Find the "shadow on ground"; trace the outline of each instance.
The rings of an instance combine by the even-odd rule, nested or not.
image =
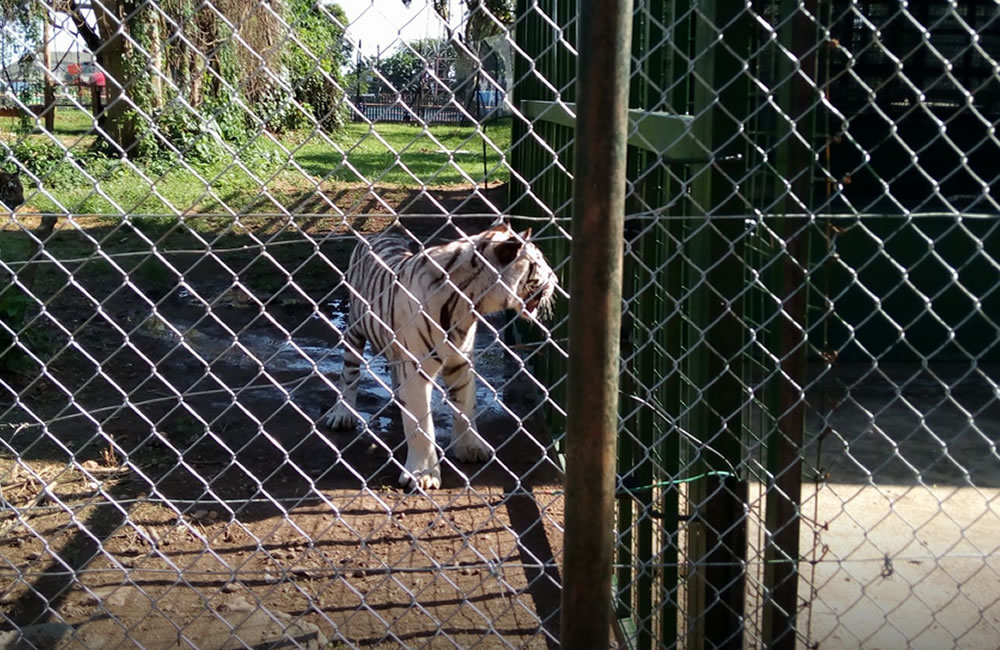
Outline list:
[[[299,621],[314,626],[330,639],[377,646],[445,635],[466,646],[491,633],[519,639],[526,645],[551,645],[557,613],[562,510],[560,475],[544,430],[540,394],[522,369],[524,352],[485,332],[477,343],[482,433],[498,452],[484,467],[445,461],[443,489],[429,496],[407,493],[395,486],[403,456],[399,416],[382,384],[389,382],[376,359],[357,404],[366,421],[355,431],[330,431],[316,424],[333,402],[342,359],[338,325],[342,325],[346,291],[341,279],[353,241],[319,216],[291,227],[273,219],[257,230],[199,224],[193,228],[161,221],[137,226],[95,222],[94,228],[60,228],[46,244],[46,253],[64,262],[44,266],[31,292],[42,305],[29,303],[6,372],[0,414],[0,478],[9,515],[0,522],[8,578],[0,578],[0,610],[10,628],[55,621],[72,625],[77,644],[135,642],[155,648],[157,639],[175,641],[226,632],[245,640],[233,612],[266,612],[280,628]],[[474,232],[490,217],[443,219],[429,216],[449,198],[414,192],[402,223],[421,237],[445,237],[456,222]],[[33,254],[23,232],[6,231],[2,238],[25,259]],[[450,427],[447,405],[439,404],[435,415],[444,447]],[[353,228],[384,228],[385,220],[365,216]]]

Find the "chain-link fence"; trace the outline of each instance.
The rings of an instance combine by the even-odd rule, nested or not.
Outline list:
[[[569,264],[569,239],[576,128],[579,7],[569,0],[433,2],[69,2],[3,5],[4,148],[0,315],[0,645],[47,647],[554,647],[559,644]],[[999,420],[997,222],[1000,8],[992,1],[779,0],[736,3],[636,0],[633,27],[613,622],[609,641],[621,647],[994,647],[1000,629],[995,542]],[[75,73],[59,68],[68,59],[93,62]],[[41,78],[48,91],[24,95]]]

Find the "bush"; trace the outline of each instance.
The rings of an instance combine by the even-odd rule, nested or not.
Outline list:
[[[46,186],[55,189],[64,189],[93,185],[95,179],[102,182],[112,180],[125,171],[120,159],[107,157],[96,151],[77,152],[51,140],[38,138],[23,138],[11,145],[12,156],[18,160],[31,174],[43,180]]]

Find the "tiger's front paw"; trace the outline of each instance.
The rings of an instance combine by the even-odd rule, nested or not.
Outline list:
[[[355,428],[358,420],[357,416],[345,407],[339,404],[329,411],[326,415],[324,419],[326,426],[333,430],[351,430]]]
[[[437,465],[432,468],[420,470],[416,470],[404,469],[401,473],[399,479],[399,484],[404,487],[411,488],[419,488],[423,490],[438,489],[441,485],[441,475],[440,466]]]
[[[436,489],[441,487],[441,468],[436,453],[415,457],[408,455],[407,461],[399,478],[400,485],[404,487],[418,487],[424,490]]]
[[[455,456],[459,461],[471,463],[479,463],[488,460],[493,454],[493,449],[480,437],[476,434],[469,432],[465,432],[454,444],[454,452]]]

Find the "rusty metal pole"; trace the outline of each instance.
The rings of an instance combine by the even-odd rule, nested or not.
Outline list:
[[[608,648],[612,608],[611,584],[614,546],[614,496],[619,373],[627,119],[627,97],[631,52],[632,0],[581,1],[577,98],[569,321],[564,552],[561,633],[561,647],[577,649]]]
[[[809,268],[809,218],[790,215],[811,211],[815,178],[812,167],[815,154],[809,143],[815,140],[816,107],[819,101],[815,66],[820,30],[812,18],[817,15],[817,0],[783,0],[782,15],[787,17],[778,36],[791,56],[780,61],[777,70],[785,81],[776,88],[777,99],[791,121],[778,132],[787,136],[777,152],[777,169],[790,183],[784,201],[784,214],[778,218],[775,227],[783,241],[781,305],[777,354],[781,369],[777,399],[778,426],[768,441],[769,467],[774,477],[766,498],[766,525],[770,541],[765,550],[766,564],[764,582],[767,595],[764,606],[763,640],[770,650],[792,650],[798,646],[800,600],[798,596],[799,577],[802,470],[806,406],[804,389],[807,369],[807,293],[809,284],[803,269]],[[795,130],[800,138],[790,136]]]

